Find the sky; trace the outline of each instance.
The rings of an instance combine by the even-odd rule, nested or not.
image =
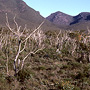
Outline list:
[[[81,12],[90,12],[90,0],[22,0],[27,3],[26,4],[35,10],[40,12],[40,14],[44,17],[46,17],[50,15],[50,14],[55,12],[60,11],[67,14],[74,16],[80,13]]]

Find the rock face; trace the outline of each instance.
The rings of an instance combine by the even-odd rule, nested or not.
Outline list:
[[[68,28],[72,27],[70,28],[75,28],[76,27],[78,29],[82,27],[82,28],[87,26],[88,25],[89,27],[90,23],[90,13],[88,12],[83,12],[75,16],[71,16],[64,13],[58,11],[58,12],[53,13],[49,16],[45,19],[47,19],[55,24],[59,26],[70,27]]]

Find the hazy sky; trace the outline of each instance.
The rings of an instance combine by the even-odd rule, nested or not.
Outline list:
[[[22,0],[25,1],[28,5],[29,6],[37,11],[39,11],[42,16],[46,17],[52,13],[57,12],[55,11],[60,11],[70,15],[74,15],[72,16],[79,14],[81,12],[90,12],[90,0]]]

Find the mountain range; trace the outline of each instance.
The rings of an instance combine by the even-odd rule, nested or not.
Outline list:
[[[37,11],[36,11],[32,8],[27,5],[23,0],[0,0],[0,26],[7,26],[5,25],[6,21],[6,17],[5,19],[6,15],[5,17],[6,13],[7,13],[9,20],[11,26],[14,26],[13,17],[16,16],[16,20],[20,26],[21,25],[22,27],[26,26],[24,25],[27,24],[27,27],[31,29],[34,28],[36,28],[39,24],[45,20],[45,22],[43,26],[43,29],[46,30],[58,30],[62,28],[65,29],[86,29],[88,25],[89,27],[90,25],[90,13],[88,12],[83,12],[75,16],[72,16],[59,11],[54,13],[53,13],[46,18],[45,18],[39,14],[41,13]]]
[[[67,29],[85,29],[90,26],[90,12],[82,12],[79,14],[75,16],[72,16],[59,11],[54,13],[53,13],[46,18],[48,20],[60,27],[63,27]]]

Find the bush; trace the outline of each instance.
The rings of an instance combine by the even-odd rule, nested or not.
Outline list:
[[[80,90],[80,88],[75,86],[73,90]]]
[[[12,76],[7,76],[6,79],[9,84],[14,81],[15,78]]]
[[[68,81],[61,81],[61,82],[58,86],[59,89],[62,90],[73,90],[74,89],[74,85],[73,85]]]
[[[27,69],[23,69],[18,72],[16,76],[18,81],[23,82],[27,79],[29,79],[31,74],[35,74],[33,72],[26,68]]]

